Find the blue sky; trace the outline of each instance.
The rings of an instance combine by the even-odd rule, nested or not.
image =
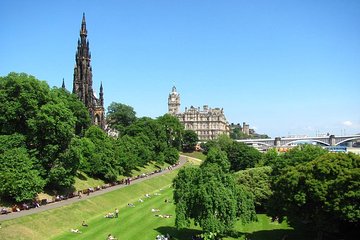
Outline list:
[[[158,117],[167,112],[167,97],[174,84],[181,96],[181,110],[192,105],[224,108],[227,119],[230,123],[246,122],[259,133],[265,133],[271,136],[304,135],[313,136],[327,132],[337,135],[360,133],[360,1],[344,0],[277,0],[224,0],[220,1],[202,0],[124,0],[120,1],[110,0],[15,1],[1,0],[0,5],[0,76],[4,76],[13,71],[27,73],[48,82],[50,86],[60,86],[63,78],[68,89],[72,91],[73,70],[75,62],[75,55],[83,11],[85,12],[92,59],[94,89],[99,89],[101,80],[104,88],[105,108],[112,102],[124,103],[133,107],[139,116]]]

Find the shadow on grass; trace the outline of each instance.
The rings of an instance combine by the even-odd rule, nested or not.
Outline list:
[[[203,231],[192,229],[186,228],[180,229],[178,230],[177,228],[169,226],[164,226],[154,229],[160,233],[158,234],[164,235],[164,236],[168,234],[173,238],[170,239],[174,239],[183,240],[188,239],[186,240],[192,239],[192,236],[203,233],[201,232]]]
[[[278,229],[274,229],[276,230],[266,230],[258,231],[251,233],[240,233],[242,237],[244,235],[248,238],[246,239],[257,240],[262,240],[266,239],[277,240],[282,240],[297,239],[295,238],[289,238],[293,232],[295,230]]]
[[[301,234],[297,233],[293,230],[289,229],[276,229],[274,230],[266,230],[258,231],[251,233],[245,233],[236,231],[230,232],[227,236],[235,239],[262,240],[301,240],[312,239],[313,236],[309,236],[308,234]],[[203,233],[201,230],[189,229],[187,228],[178,230],[174,227],[165,226],[154,229],[164,236],[168,234],[174,239],[183,240],[188,239],[192,239],[192,235],[193,236]]]
[[[81,172],[77,172],[76,177],[80,178],[79,179],[84,181],[88,179],[87,178],[85,174]]]

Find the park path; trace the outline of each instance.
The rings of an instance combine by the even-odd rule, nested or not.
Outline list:
[[[32,208],[28,210],[24,210],[19,212],[14,212],[4,215],[0,215],[0,222],[2,221],[9,220],[29,215],[37,213],[64,206],[77,202],[81,201],[97,196],[110,192],[111,192],[125,187],[129,185],[120,184],[93,192],[89,195],[83,194],[82,198],[74,197],[69,199],[56,202],[41,206],[37,208]],[[180,168],[182,166],[187,162],[188,157],[184,155],[180,155],[179,160],[179,164],[174,167],[170,170],[166,168],[166,169],[158,173],[150,175],[150,176],[133,180],[131,181],[131,185],[136,184],[143,181],[165,174],[174,169]]]

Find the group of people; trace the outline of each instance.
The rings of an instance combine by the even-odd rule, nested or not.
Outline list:
[[[116,240],[118,239],[111,234],[110,234],[108,235],[106,240]],[[78,233],[81,234],[82,232],[78,229],[70,229],[70,232],[74,233]],[[87,225],[85,222],[85,221],[82,222],[82,226],[88,227],[88,223]]]
[[[114,212],[110,212],[105,215],[104,217],[107,218],[118,218],[119,214],[119,211],[117,207]]]
[[[157,235],[156,239],[154,240],[170,240],[171,238],[171,237],[167,232],[166,236],[162,235]]]

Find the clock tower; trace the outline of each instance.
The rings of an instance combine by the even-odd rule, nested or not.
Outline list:
[[[179,113],[180,103],[180,94],[176,91],[176,87],[174,86],[173,85],[172,91],[169,95],[168,100],[168,113],[174,115]]]

